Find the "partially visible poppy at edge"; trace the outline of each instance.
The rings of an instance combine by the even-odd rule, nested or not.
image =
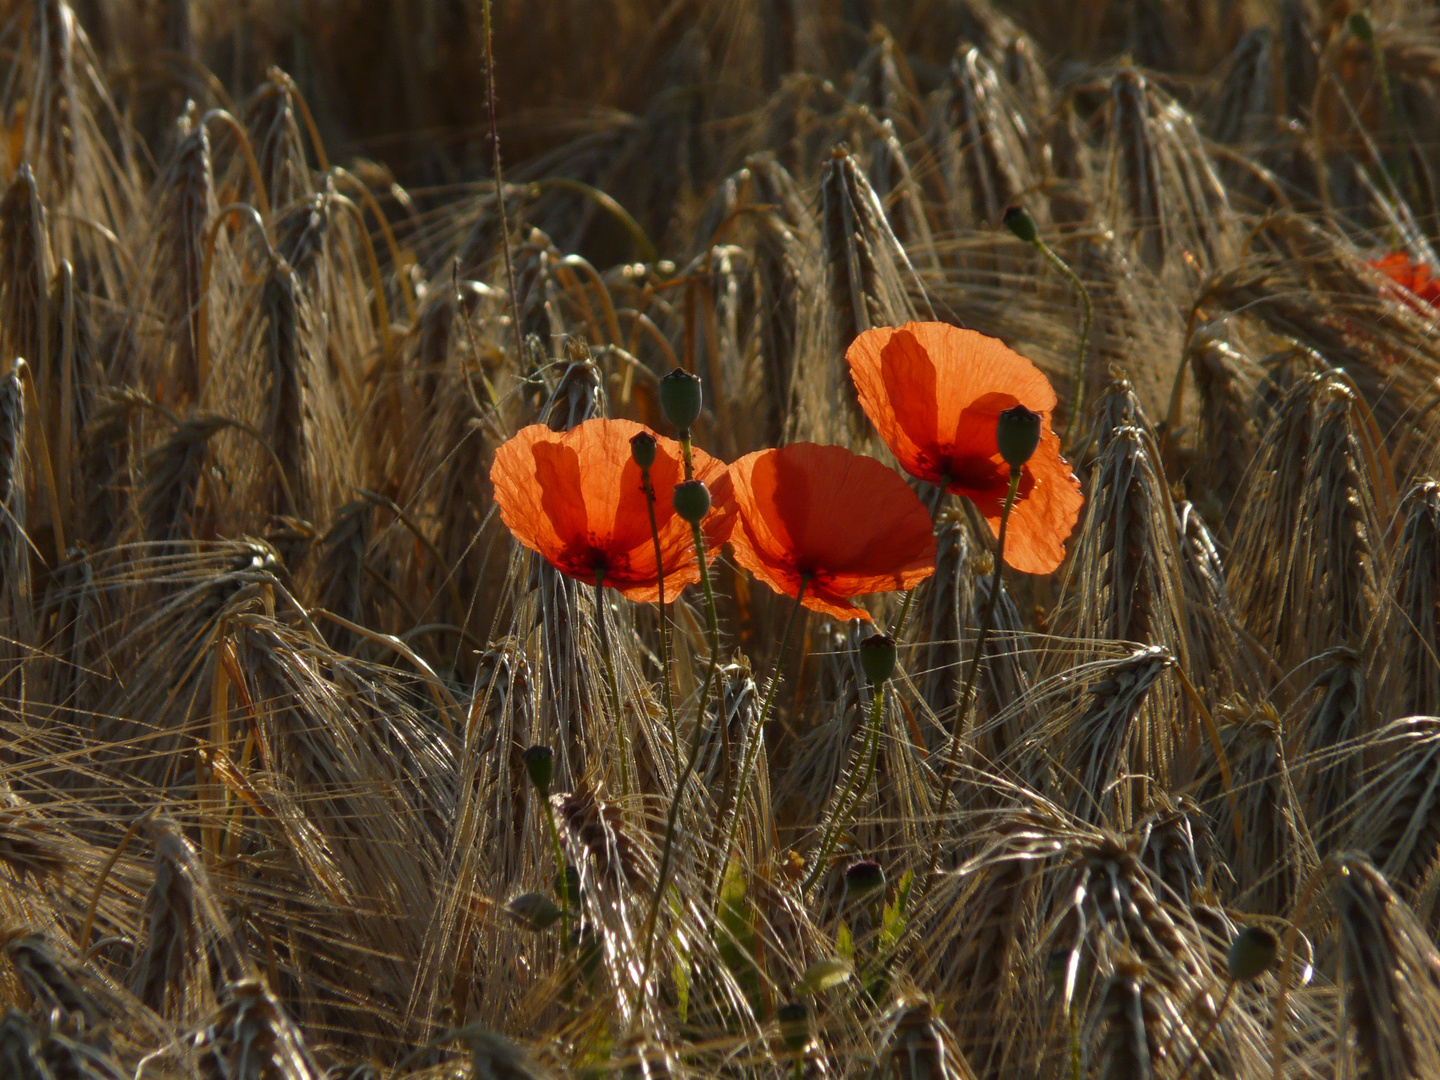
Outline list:
[[[1050,416],[1058,400],[1050,383],[1034,364],[996,339],[940,322],[913,323],[869,330],[855,339],[846,355],[862,407],[903,468],[912,475],[971,500],[997,536],[1010,473],[997,445],[996,426],[1000,413],[1018,404],[1042,415],[1039,447],[1021,469],[1021,479],[1007,534],[1005,562],[1019,572],[1049,574],[1065,560],[1064,543],[1075,527],[1083,502],[1079,481],[1064,458]]]
[[[603,583],[632,601],[651,602],[659,598],[659,575],[641,473],[632,456],[630,438],[647,428],[629,420],[591,419],[566,432],[555,432],[543,423],[526,427],[497,449],[490,475],[501,517],[516,539],[563,573],[592,584],[603,571]],[[684,586],[700,580],[690,526],[675,513],[672,503],[673,488],[684,476],[679,443],[656,435],[656,458],[649,471],[656,497],[655,514],[661,544],[667,601]],[[713,506],[701,525],[711,561],[728,537],[734,521],[734,507],[725,464],[695,448],[693,455],[695,477],[709,484]]]
[[[777,592],[796,598],[804,581],[803,606],[838,618],[871,620],[869,613],[851,603],[854,596],[910,588],[934,573],[936,545],[929,513],[901,477],[882,463],[837,446],[797,443],[746,455],[729,466],[738,518],[729,541],[736,561]]]
[[[1432,308],[1440,308],[1440,281],[1431,276],[1431,269],[1427,263],[1413,263],[1405,252],[1391,252],[1378,259],[1366,261],[1368,266],[1379,271],[1395,283]]]

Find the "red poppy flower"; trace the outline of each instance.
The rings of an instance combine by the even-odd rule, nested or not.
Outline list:
[[[1004,561],[1021,572],[1046,575],[1064,561],[1064,542],[1075,526],[1083,500],[1078,481],[1060,452],[1060,442],[1051,425],[1051,413],[1058,400],[1047,379],[1031,362],[991,337],[944,324],[910,322],[901,327],[875,328],[858,336],[846,353],[862,407],[906,472],[972,500],[997,536],[1009,482],[1009,470],[996,445],[996,423],[1001,412],[1018,404],[1042,415],[1040,446],[1022,469],[1019,489],[1009,524]]]
[[[631,600],[644,602],[659,599],[659,577],[640,470],[631,457],[630,437],[646,429],[629,420],[591,419],[562,434],[544,425],[527,426],[498,448],[490,475],[501,517],[516,539],[542,556],[563,573],[592,584],[603,571],[603,582]],[[683,586],[700,580],[690,526],[673,512],[672,490],[684,477],[680,445],[673,440],[656,435],[657,453],[649,474],[656,494],[655,513],[661,545],[667,598],[673,597]],[[710,560],[728,538],[735,515],[725,464],[697,449],[692,452],[695,476],[709,485],[713,507],[702,523]]]
[[[928,512],[898,473],[874,459],[854,454],[843,447],[798,443],[745,455],[729,467],[738,517],[730,541],[736,561],[776,591],[795,598],[804,582],[803,606],[840,618],[871,620],[871,615],[848,601],[856,595],[910,588],[934,573],[936,545]]]
[[[1379,259],[1366,261],[1368,266],[1379,271],[1420,300],[1434,308],[1440,308],[1440,282],[1432,278],[1430,267],[1424,263],[1412,263],[1405,252],[1392,252]]]

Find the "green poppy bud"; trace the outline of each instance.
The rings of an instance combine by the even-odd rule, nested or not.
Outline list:
[[[659,381],[659,396],[662,409],[667,419],[678,429],[683,432],[691,428],[700,415],[702,406],[702,383],[698,377],[677,367]]]
[[[543,799],[549,797],[554,767],[552,750],[547,746],[538,744],[530,747],[522,753],[522,759],[530,780]]]
[[[1042,418],[1040,414],[1032,411],[1022,405],[1017,405],[1000,413],[997,421],[996,434],[998,448],[1002,457],[1013,470],[1018,469],[1028,461],[1036,450],[1040,439]]]
[[[546,929],[560,918],[562,911],[545,893],[527,892],[515,897],[506,906],[505,913],[523,927],[530,930],[539,931]]]
[[[892,676],[897,662],[897,644],[893,637],[883,634],[875,634],[866,638],[860,643],[859,650],[861,666],[870,684],[875,687],[881,686]]]
[[[711,500],[708,488],[703,481],[697,479],[678,483],[673,490],[673,505],[676,512],[682,519],[693,525],[699,525],[711,508]]]
[[[1370,45],[1374,40],[1374,28],[1368,13],[1364,11],[1356,11],[1349,14],[1347,18],[1347,25],[1351,33],[1362,42]]]
[[[1232,942],[1227,955],[1227,969],[1231,978],[1237,981],[1249,981],[1257,978],[1275,965],[1279,954],[1279,942],[1275,934],[1264,927],[1250,926],[1241,931]]]
[[[657,440],[649,431],[642,431],[631,437],[630,442],[632,458],[640,469],[647,470],[654,464],[657,454]]]
[[[805,1048],[810,1039],[808,1010],[802,1002],[792,1001],[777,1007],[776,1014],[780,1035],[786,1047],[793,1052],[799,1052]]]
[[[847,898],[860,900],[885,889],[886,883],[884,871],[878,863],[872,860],[861,860],[849,865],[843,873]]]
[[[1018,238],[1024,242],[1034,244],[1038,238],[1038,232],[1033,219],[1024,208],[1018,205],[1010,205],[1004,212],[1002,220],[1004,225]]]

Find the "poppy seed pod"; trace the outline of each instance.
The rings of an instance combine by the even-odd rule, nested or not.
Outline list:
[[[504,909],[507,914],[524,928],[534,931],[541,931],[554,924],[561,917],[562,911],[546,894],[535,892],[527,892],[515,897]]]
[[[1039,444],[1041,433],[1041,415],[1020,404],[1000,412],[996,425],[996,442],[1000,454],[1012,470],[1018,470],[1030,460]]]
[[[653,434],[647,431],[642,431],[631,437],[630,442],[632,458],[637,466],[642,470],[648,470],[654,464],[657,454],[657,442]]]
[[[808,1010],[803,1002],[793,1001],[777,1007],[776,1014],[780,1035],[786,1047],[793,1052],[798,1052],[804,1049],[810,1039]]]
[[[702,384],[698,377],[677,367],[659,381],[659,396],[662,409],[667,419],[680,431],[688,431],[700,416],[702,405]]]
[[[1241,931],[1232,942],[1227,955],[1227,969],[1231,978],[1237,981],[1249,981],[1257,978],[1275,965],[1279,954],[1279,943],[1275,934],[1264,927],[1250,926]]]
[[[846,895],[852,899],[864,899],[885,888],[886,880],[883,868],[874,860],[860,860],[847,867],[844,873]]]
[[[1002,220],[1004,225],[1019,239],[1026,243],[1035,244],[1038,238],[1038,232],[1033,219],[1023,207],[1016,205],[1010,205],[1004,212]]]
[[[673,505],[677,515],[692,525],[697,525],[703,521],[711,506],[711,499],[708,487],[703,481],[697,479],[676,484],[673,493]]]
[[[523,752],[522,759],[530,780],[542,798],[548,798],[553,777],[553,753],[547,745],[533,745]]]
[[[897,644],[893,637],[883,634],[875,634],[866,638],[860,643],[859,650],[861,666],[870,684],[875,687],[883,685],[893,674],[897,660]]]

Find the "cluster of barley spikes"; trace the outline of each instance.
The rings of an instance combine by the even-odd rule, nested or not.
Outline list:
[[[376,1080],[437,1077],[1436,1078],[1440,1068],[1440,482],[1440,328],[1434,308],[1368,265],[1390,252],[1429,265],[1440,220],[1440,30],[1427,0],[984,4],[983,0],[533,0],[494,11],[510,171],[496,184],[485,112],[481,2],[162,3],[14,0],[0,37],[0,1070],[7,1080]],[[858,628],[806,616],[777,666],[786,603],[719,561],[720,677],[701,701],[710,656],[705,606],[692,587],[666,609],[595,597],[511,542],[493,509],[487,472],[496,447],[522,425],[627,416],[665,433],[657,379],[678,365],[705,380],[697,443],[721,458],[800,438],[884,454],[857,408],[842,354],[864,329],[933,317],[1001,337],[1050,373],[1068,422],[1083,309],[1079,280],[1094,303],[1087,382],[1070,446],[1088,503],[1053,578],[1006,574],[970,703],[959,700],[991,591],[991,539],[958,498],[935,498],[939,571],[915,593],[870,760]],[[321,77],[348,48],[379,53],[366,92],[413,123],[396,176],[345,151],[345,80]],[[1000,226],[1017,203],[1075,277]],[[531,780],[532,745],[552,750],[551,794]],[[606,624],[620,691],[616,716],[598,636]],[[878,625],[895,628],[901,597],[870,601]],[[667,887],[657,890],[665,823],[674,811]],[[692,737],[702,748],[690,783],[678,784]],[[773,721],[756,733],[759,702],[774,688]]]

